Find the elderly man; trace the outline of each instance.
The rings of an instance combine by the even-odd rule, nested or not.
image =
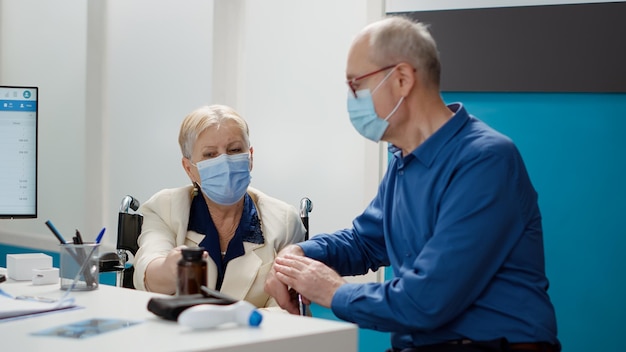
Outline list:
[[[284,309],[297,314],[297,303],[293,290],[299,292],[305,300],[331,308],[335,315],[362,327],[392,333],[391,351],[560,351],[554,308],[547,293],[548,281],[545,274],[542,226],[537,194],[531,183],[521,156],[512,141],[469,114],[461,103],[444,104],[439,91],[440,64],[436,45],[425,25],[400,17],[389,17],[368,26],[354,39],[347,61],[348,111],[355,129],[369,140],[389,142],[393,157],[376,196],[362,214],[353,220],[353,227],[330,234],[321,234],[306,242],[288,246],[280,252],[264,287]],[[361,274],[391,265],[394,276],[385,283],[348,284],[341,276]]]

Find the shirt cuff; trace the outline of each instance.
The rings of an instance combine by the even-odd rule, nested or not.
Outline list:
[[[363,285],[352,283],[346,283],[339,287],[335,293],[332,299],[331,304],[331,309],[334,314],[340,319],[350,322],[354,322],[353,318],[350,313],[350,309],[352,298],[361,287]]]
[[[308,240],[310,241],[305,241],[297,244],[300,246],[303,251],[305,256],[313,259],[321,261],[324,257],[325,253],[320,245],[314,241]]]

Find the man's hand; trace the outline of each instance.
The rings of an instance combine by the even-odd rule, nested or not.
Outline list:
[[[331,268],[320,262],[300,255],[285,254],[276,258],[272,271],[273,273],[272,278],[281,282],[286,287],[290,287],[301,294],[308,301],[312,301],[325,307],[330,308],[334,294],[339,287],[347,282]],[[298,304],[291,302],[295,307],[295,315],[298,311]]]
[[[264,287],[265,292],[274,298],[280,307],[288,311],[289,313],[297,315],[299,314],[299,307],[297,295],[294,291],[289,289],[289,287],[276,278],[276,272],[273,265],[267,276]],[[300,246],[294,245],[289,245],[278,253],[277,258],[279,258],[287,254],[299,256],[303,256],[304,254]]]

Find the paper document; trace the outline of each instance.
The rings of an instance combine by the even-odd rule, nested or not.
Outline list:
[[[60,310],[77,307],[76,306],[73,299],[65,299],[61,301],[49,300],[44,298],[32,297],[11,297],[5,294],[0,294],[0,322],[6,319]]]

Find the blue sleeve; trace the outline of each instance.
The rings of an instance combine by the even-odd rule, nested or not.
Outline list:
[[[323,262],[343,276],[361,275],[367,273],[370,269],[375,271],[382,266],[388,266],[389,264],[382,228],[382,206],[381,199],[382,185],[377,195],[361,215],[354,219],[352,228],[341,230],[331,234],[322,234],[314,236],[309,240],[300,244],[306,256]]]
[[[396,277],[384,283],[356,284],[346,284],[339,288],[332,300],[332,310],[339,318],[356,323],[361,327],[383,331],[404,332],[419,330],[433,330],[441,327],[461,315],[485,290],[524,232],[524,206],[536,202],[536,194],[529,181],[520,183],[520,179],[527,180],[525,168],[513,144],[497,152],[486,150],[461,163],[455,173],[449,178],[438,203],[431,206],[440,208],[432,236],[411,262],[404,263],[403,268],[395,268]],[[350,258],[351,253],[345,252],[342,259]]]

